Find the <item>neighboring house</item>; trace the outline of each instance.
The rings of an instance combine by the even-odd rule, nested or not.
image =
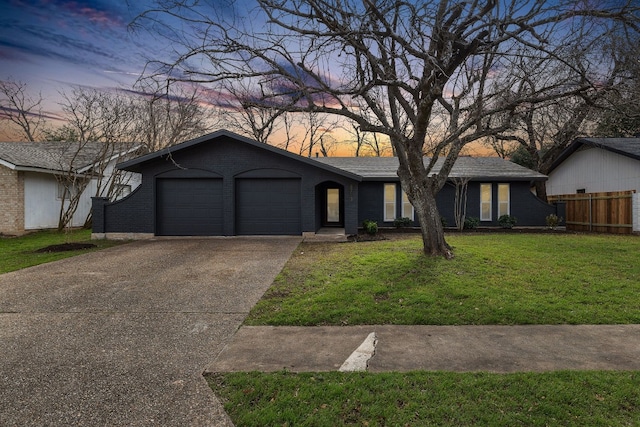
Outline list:
[[[640,138],[579,138],[567,147],[552,165],[550,169],[549,178],[546,185],[548,196],[581,193],[590,193],[624,191],[635,190],[636,192],[640,191]]]
[[[104,155],[105,144],[97,142],[86,143],[79,149],[79,143],[57,142],[0,142],[0,234],[20,234],[30,230],[53,228],[58,226],[65,185],[69,191],[74,191],[74,184],[69,182],[65,177],[74,176],[91,180],[80,196],[78,207],[73,218],[73,226],[83,226],[91,211],[91,197],[96,194],[98,186],[104,190],[108,187],[116,163],[124,159],[123,155],[135,152],[136,147],[114,155]],[[117,184],[120,195],[126,195],[139,185],[140,177],[127,173],[126,176],[120,176]],[[65,197],[65,204],[70,203]]]
[[[343,227],[346,234],[355,234],[364,219],[377,221],[380,226],[392,226],[394,219],[402,217],[414,218],[413,210],[403,194],[396,171],[398,166],[398,158],[307,158],[222,130],[190,141],[118,164],[121,169],[142,174],[142,184],[126,198],[113,202],[98,198],[94,198],[93,223],[94,237],[149,237],[157,235],[296,235],[315,232],[324,227]],[[518,217],[518,225],[545,226],[545,216],[555,212],[555,206],[545,204],[530,192],[531,181],[546,180],[545,176],[502,159],[461,157],[456,163],[451,177],[469,177],[467,215],[482,219],[481,225],[498,225],[497,219],[502,213]],[[453,225],[454,185],[446,185],[438,196],[438,208],[449,224]]]

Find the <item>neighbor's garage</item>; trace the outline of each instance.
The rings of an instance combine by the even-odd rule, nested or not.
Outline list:
[[[206,178],[165,178],[156,180],[156,235],[173,236],[207,236],[222,235],[223,231],[222,179]]]
[[[236,234],[241,235],[300,235],[302,231],[301,222],[301,180],[292,178],[244,178],[236,180]]]

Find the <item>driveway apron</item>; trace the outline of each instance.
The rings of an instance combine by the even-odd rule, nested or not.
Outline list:
[[[233,425],[200,374],[234,334],[251,308],[267,289],[301,239],[293,237],[169,239],[136,242],[6,274],[0,276],[0,426],[118,426],[229,426]]]

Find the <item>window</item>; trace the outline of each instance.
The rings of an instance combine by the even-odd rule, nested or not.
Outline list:
[[[384,184],[384,221],[389,222],[394,221],[396,217],[396,184]]]
[[[480,184],[480,217],[481,221],[492,221],[492,184]]]
[[[503,215],[510,215],[510,188],[509,184],[498,184],[498,218]]]
[[[402,192],[402,217],[411,218],[409,219],[414,220],[414,209],[413,207],[409,201],[407,194],[403,191]]]
[[[327,223],[336,223],[340,222],[340,190],[337,188],[328,188],[326,196],[327,200],[327,206],[326,219]]]

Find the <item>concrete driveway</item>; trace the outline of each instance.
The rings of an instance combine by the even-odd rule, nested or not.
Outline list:
[[[11,273],[0,275],[0,426],[120,426],[232,426],[201,374],[233,335],[250,309],[269,286],[301,239],[284,237],[260,238],[169,239],[137,242]]]

